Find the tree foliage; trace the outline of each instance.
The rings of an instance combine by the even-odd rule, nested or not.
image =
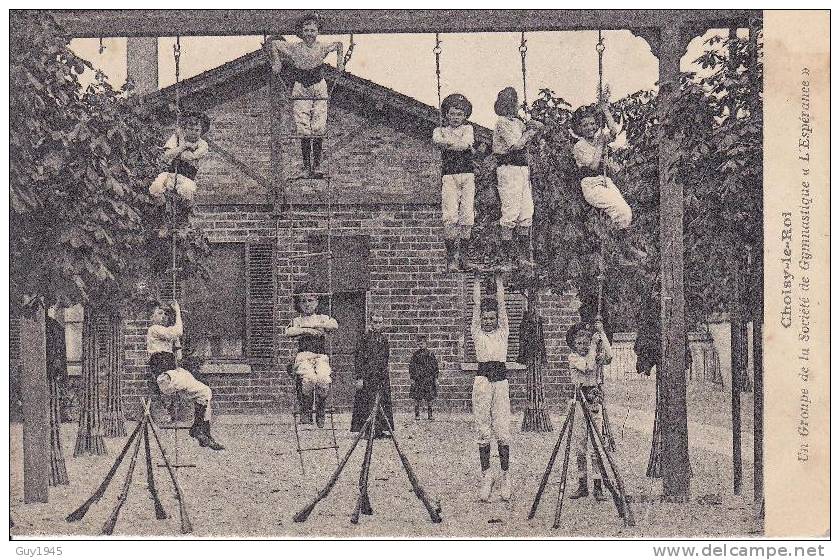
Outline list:
[[[711,38],[698,62],[700,73],[683,73],[667,119],[660,123],[657,91],[639,91],[611,103],[612,111],[625,125],[627,145],[613,154],[622,169],[613,179],[635,213],[627,241],[646,251],[649,257],[634,268],[618,267],[621,245],[613,234],[608,236],[604,292],[607,317],[611,317],[615,329],[635,330],[637,324],[658,316],[659,284],[659,137],[660,129],[680,146],[671,161],[671,172],[684,189],[685,290],[688,325],[705,320],[710,313],[724,309],[733,296],[732,249],[749,245],[760,258],[762,234],[762,139],[761,104],[763,74],[760,29],[752,29],[749,38]],[[529,147],[535,206],[534,244],[541,286],[559,290],[575,289],[582,304],[582,314],[592,314],[597,296],[597,259],[599,248],[599,215],[582,197],[579,174],[570,149],[576,140],[570,130],[571,106],[549,89],[543,89],[530,108],[531,116],[547,124],[544,134]],[[485,227],[499,217],[492,158],[480,165],[477,181],[478,228]],[[488,236],[485,250],[494,250],[492,236]],[[760,289],[760,276],[754,275],[754,289]],[[752,269],[760,275],[759,258]]]
[[[115,304],[130,298],[140,278],[150,279],[162,275],[169,251],[166,228],[161,217],[163,210],[153,204],[147,192],[148,184],[159,171],[159,159],[164,133],[151,108],[129,90],[115,90],[100,73],[92,85],[83,88],[78,77],[93,66],[70,51],[68,38],[47,12],[10,11],[10,282],[13,302],[25,294],[62,296],[67,303]],[[201,232],[185,225],[177,232],[186,242],[183,257],[189,271],[198,270],[207,245]]]

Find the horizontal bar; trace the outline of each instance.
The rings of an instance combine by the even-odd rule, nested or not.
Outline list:
[[[324,135],[314,135],[292,134],[288,134],[284,135],[281,135],[281,138],[286,139],[309,139],[314,140],[318,139],[322,140],[327,137]]]
[[[320,101],[329,101],[329,97],[311,96],[289,96],[288,100],[289,99],[293,101],[297,100]]]
[[[170,464],[169,466],[176,469],[181,468],[194,468],[198,466],[195,464]],[[168,465],[164,464],[158,464],[157,467],[165,467]]]
[[[546,31],[651,28],[663,28],[683,24],[693,24],[724,29],[747,24],[750,18],[762,18],[762,10],[728,9],[702,10],[610,9],[522,9],[514,10],[484,9],[478,10],[456,9],[422,10],[348,9],[319,11],[321,23],[319,30],[322,34],[442,33]],[[80,9],[76,10],[49,10],[71,37],[106,37],[238,36],[270,34],[295,35],[297,21],[310,11],[302,9],[288,10],[258,10],[238,9],[216,10],[181,9],[101,10]]]

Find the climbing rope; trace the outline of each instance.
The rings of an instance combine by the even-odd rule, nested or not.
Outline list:
[[[527,41],[525,37],[525,32],[524,29],[521,33],[521,41],[519,46],[519,50],[521,59],[521,66],[523,90],[523,101],[522,105],[523,109],[526,113],[529,113],[527,98],[527,72],[526,57],[528,48],[527,45]]]
[[[441,74],[440,61],[442,50],[440,37],[440,33],[435,33],[435,46],[432,50],[435,56],[436,73],[437,93],[439,113],[439,123],[442,128],[443,125],[442,105],[441,86]]]

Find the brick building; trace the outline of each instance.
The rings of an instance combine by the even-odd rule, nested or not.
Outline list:
[[[439,155],[429,140],[438,120],[436,108],[347,73],[332,97],[324,155],[329,177],[332,263],[332,312],[341,327],[332,337],[335,405],[347,409],[353,405],[353,349],[371,308],[382,312],[391,346],[391,382],[396,407],[408,407],[408,364],[419,333],[426,334],[441,366],[439,408],[468,411],[475,365],[467,326],[471,315],[471,277],[445,273],[440,210]],[[287,412],[294,392],[285,365],[293,359],[296,344],[281,334],[293,316],[292,291],[299,283],[328,288],[326,258],[299,256],[325,250],[327,180],[293,180],[287,206],[275,207],[271,184],[271,124],[270,67],[258,51],[180,83],[183,104],[204,110],[212,117],[211,150],[197,178],[199,189],[196,217],[211,242],[210,282],[190,281],[181,287],[186,326],[206,361],[203,369],[221,413]],[[540,310],[545,319],[549,365],[543,370],[548,402],[553,406],[569,388],[564,332],[576,319],[577,306],[572,295],[540,294]],[[145,319],[125,322],[125,397],[130,400],[146,392]],[[511,337],[509,362],[518,354],[518,330],[524,297],[510,293]],[[524,367],[510,362],[511,395],[514,408],[523,408],[525,396]],[[299,141],[287,138],[280,147],[291,158],[287,175],[300,175]],[[173,94],[170,87],[152,97],[164,102]],[[489,131],[476,127],[476,134],[489,136]]]

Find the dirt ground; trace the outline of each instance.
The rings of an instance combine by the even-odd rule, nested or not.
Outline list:
[[[302,475],[290,416],[220,416],[213,432],[228,448],[220,453],[201,448],[181,433],[181,461],[197,463],[198,467],[180,470],[179,480],[186,497],[195,536],[202,537],[494,537],[664,537],[691,536],[726,537],[756,535],[760,530],[752,502],[752,437],[745,437],[743,497],[732,495],[728,400],[708,387],[689,388],[689,438],[693,477],[690,503],[660,503],[661,481],[645,478],[651,435],[653,400],[652,380],[625,383],[610,394],[610,415],[618,449],[616,455],[636,519],[636,527],[624,527],[611,501],[565,500],[560,529],[551,529],[560,475],[560,457],[535,519],[528,522],[527,515],[562,422],[562,413],[553,414],[554,433],[519,433],[522,414],[515,414],[511,455],[514,496],[510,503],[501,502],[495,489],[492,504],[480,503],[476,497],[478,461],[470,415],[438,413],[432,422],[397,413],[397,437],[426,492],[441,505],[443,523],[433,524],[411,488],[390,440],[375,441],[369,493],[375,513],[354,526],[349,520],[358,494],[358,476],[364,448],[358,447],[333,491],[319,504],[306,523],[294,523],[293,515],[316,495],[337,466],[333,450],[306,452],[306,472]],[[99,457],[66,458],[70,485],[50,488],[49,504],[22,504],[21,424],[13,424],[10,434],[12,536],[99,535],[125,478],[126,461],[105,496],[76,524],[63,519],[93,493],[124,443],[126,438],[107,439],[108,455]],[[178,508],[165,468],[155,468],[155,479],[169,518],[156,521],[146,484],[145,468],[141,455],[127,501],[116,524],[115,536],[179,536]],[[350,446],[349,415],[336,415],[337,438],[342,456]],[[303,432],[304,446],[328,444],[329,430]],[[77,427],[67,423],[63,428],[64,451],[72,450]],[[163,435],[168,455],[174,454],[172,434]],[[745,424],[751,416],[751,399],[744,397]],[[574,485],[574,458],[569,474],[570,494]]]

